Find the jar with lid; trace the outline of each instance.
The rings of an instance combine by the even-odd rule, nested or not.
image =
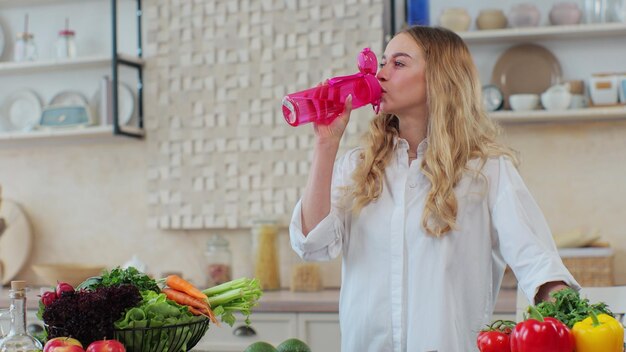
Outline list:
[[[252,230],[253,240],[253,258],[255,278],[258,279],[263,290],[276,290],[280,289],[279,260],[279,255],[277,246],[278,228],[276,222],[272,220],[259,220],[254,223]]]
[[[32,33],[24,32],[20,32],[16,34],[16,40],[14,50],[14,61],[18,62],[29,61],[33,61],[37,59],[37,49],[34,42],[34,36]]]
[[[62,59],[73,58],[77,57],[76,56],[75,31],[68,29],[64,29],[59,31],[56,46],[56,50],[57,58]]]
[[[217,234],[215,234],[208,240],[205,254],[206,262],[206,271],[207,287],[218,285],[231,280],[231,260],[232,256],[229,247],[229,242],[224,238]]]
[[[11,281],[11,289],[9,295],[11,302],[10,308],[11,316],[11,326],[9,334],[0,343],[0,351],[5,352],[35,352],[41,350],[42,346],[40,342],[28,333],[27,329],[26,314],[26,281]]]

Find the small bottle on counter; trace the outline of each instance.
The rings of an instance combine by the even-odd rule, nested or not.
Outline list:
[[[267,220],[256,221],[252,230],[253,238],[253,248],[254,268],[255,278],[258,279],[263,290],[276,290],[280,289],[279,257],[277,246],[278,229],[275,221]]]
[[[220,235],[215,234],[208,240],[205,255],[207,263],[206,269],[207,287],[218,285],[231,280],[231,260],[232,256],[229,247],[229,242]]]
[[[27,329],[26,314],[26,281],[11,281],[11,288],[9,296],[11,301],[10,309],[11,315],[11,328],[9,334],[4,338],[0,344],[0,352],[34,352],[42,350],[42,346],[40,342],[28,333]]]

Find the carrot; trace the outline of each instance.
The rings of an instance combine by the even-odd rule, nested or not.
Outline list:
[[[200,313],[209,317],[212,322],[218,326],[220,325],[217,319],[210,308],[207,302],[196,298],[189,295],[184,292],[179,291],[171,288],[165,288],[161,290],[167,297],[169,299],[179,304],[192,308],[194,308],[189,310],[194,314],[194,309]]]
[[[189,306],[187,306],[188,310],[194,315],[204,315],[201,311],[193,307]]]
[[[204,301],[208,300],[207,296],[189,282],[177,275],[168,275],[165,282],[167,286],[178,291],[184,292],[190,296]]]

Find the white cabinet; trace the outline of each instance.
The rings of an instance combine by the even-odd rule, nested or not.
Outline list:
[[[335,352],[340,352],[340,337],[339,318],[338,314],[326,313],[302,313],[298,315],[298,337],[309,345],[312,351]]]
[[[276,346],[288,338],[297,338],[307,343],[313,351],[333,352],[340,350],[339,316],[335,313],[263,313],[255,312],[251,317],[251,323],[249,330],[245,325],[242,317],[238,317],[237,323],[232,327],[222,323],[222,327],[211,326],[203,338],[193,349],[197,351],[227,352],[236,351],[243,351],[247,346],[256,341],[266,341]]]

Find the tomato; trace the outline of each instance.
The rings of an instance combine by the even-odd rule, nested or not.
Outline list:
[[[498,331],[482,331],[478,336],[477,344],[480,351],[483,352],[510,352],[510,335],[506,333]]]
[[[498,320],[489,325],[479,333],[477,340],[477,345],[480,351],[481,352],[511,352],[510,341],[510,335],[515,324],[515,322],[506,320]]]

